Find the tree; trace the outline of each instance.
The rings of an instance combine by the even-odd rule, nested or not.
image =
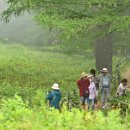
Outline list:
[[[96,57],[97,61],[96,64],[96,68],[98,68],[98,70],[101,70],[103,66],[104,67],[108,68],[109,72],[112,73],[112,35],[111,33],[109,34],[105,37],[101,39],[98,39],[96,45]]]
[[[128,27],[130,23],[130,16],[128,15],[123,15],[124,11],[129,8],[130,0],[70,0],[18,0],[5,0],[9,5],[9,7],[2,14],[2,18],[7,22],[12,15],[18,16],[22,14],[26,11],[30,11],[34,13],[35,14],[35,18],[41,25],[46,24],[52,27],[60,28],[61,29],[63,33],[62,34],[67,38],[65,39],[70,39],[74,36],[79,37],[80,33],[85,31],[89,34],[90,30],[94,30],[91,32],[93,33],[97,28],[103,31],[95,37],[93,38],[97,39],[98,37],[97,47],[97,51],[101,41],[105,43],[106,43],[107,46],[110,45],[108,51],[111,52],[111,44],[108,44],[107,41],[111,42],[109,33],[111,33],[114,31],[121,31],[128,28]],[[107,51],[102,51],[102,53],[98,53],[97,60],[97,64],[98,70],[102,67],[104,67],[108,62],[112,60],[111,55],[107,55],[99,59],[102,61],[106,61],[104,62],[100,65],[99,66],[98,58],[107,53],[105,52]],[[111,62],[108,68],[111,69]],[[104,60],[109,58],[109,61]],[[102,44],[100,45],[106,47],[104,46],[106,45]],[[105,30],[104,32],[104,28],[105,26]],[[108,38],[104,37],[108,36]]]

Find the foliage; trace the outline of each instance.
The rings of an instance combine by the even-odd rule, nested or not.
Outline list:
[[[86,49],[90,47],[93,48],[92,43],[95,43],[96,40],[104,37],[108,35],[108,33],[112,33],[116,31],[121,32],[127,29],[128,29],[130,22],[129,7],[130,1],[128,0],[109,0],[111,1],[105,0],[70,0],[72,1],[66,0],[32,0],[24,0],[20,1],[12,0],[5,0],[8,5],[9,5],[7,9],[2,13],[2,17],[4,21],[8,22],[12,15],[13,16],[19,16],[23,14],[27,11],[32,13],[35,15],[35,19],[43,28],[46,25],[50,27],[51,32],[53,27],[56,30],[59,39],[61,46],[65,53],[70,54],[80,52],[81,54],[84,49],[84,56],[90,50]],[[119,43],[114,42],[116,47],[120,48],[116,45]],[[123,45],[121,41],[121,46],[124,46]],[[117,40],[119,42],[120,45],[120,40]],[[128,42],[125,43],[128,45]],[[117,49],[120,50],[122,49]]]
[[[92,112],[87,112],[81,111],[77,109],[72,109],[71,112],[66,110],[65,106],[61,112],[59,112],[59,111],[52,108],[53,109],[48,109],[44,106],[41,107],[41,109],[31,109],[23,102],[19,96],[15,96],[13,99],[8,99],[3,101],[1,105],[0,111],[0,123],[0,129],[3,130],[15,130],[19,129],[30,130],[41,130],[45,129],[46,130],[50,130],[54,128],[58,130],[69,130],[67,129],[73,130],[71,129],[78,130],[87,130],[85,129],[94,130],[108,130],[112,129],[113,130],[117,129],[119,130],[130,129],[130,123],[129,125],[130,119],[129,115],[128,115],[122,119],[121,118],[118,110],[113,110],[108,112],[106,117],[103,112],[100,111],[91,113]],[[123,123],[120,122],[123,120]]]
[[[121,109],[121,113],[124,114],[125,114],[128,109],[130,106],[129,102],[130,104],[130,98],[129,100],[130,96],[130,92],[127,92],[126,95],[118,97],[113,97],[115,98],[111,100],[111,104],[110,102],[112,108],[119,109],[120,108]]]
[[[11,45],[6,45],[0,44],[0,82],[1,80],[0,89],[1,97],[2,99],[0,103],[0,130],[16,130],[20,129],[29,130],[50,130],[55,128],[58,130],[66,130],[70,129],[79,130],[87,130],[85,129],[94,130],[92,129],[99,130],[108,130],[113,129],[111,130],[117,129],[119,130],[130,129],[130,115],[128,112],[122,121],[119,110],[113,110],[108,112],[106,117],[101,111],[90,113],[84,112],[78,109],[71,109],[71,111],[67,111],[66,106],[63,106],[63,108],[60,112],[56,110],[47,108],[45,105],[44,99],[46,92],[46,90],[51,88],[51,86],[54,82],[58,82],[60,84],[60,88],[63,93],[63,95],[71,91],[76,88],[76,80],[81,75],[79,74],[83,71],[89,72],[90,68],[94,68],[94,61],[89,56],[87,59],[81,56],[66,56],[61,53],[48,52],[44,52],[36,50],[31,48],[13,44]],[[72,101],[79,96],[75,95],[71,99]],[[17,93],[14,98],[10,98],[16,93]],[[28,104],[31,102],[30,107]],[[20,94],[22,98],[18,96]]]
[[[34,12],[36,16],[36,20],[42,25],[46,24],[52,27],[60,28],[65,33],[63,34],[67,36],[67,40],[68,39],[73,36],[79,34],[84,31],[84,30],[89,32],[90,29],[96,29],[97,27],[101,28],[103,27],[107,28],[107,33],[110,32],[123,30],[127,28],[129,28],[128,27],[130,23],[130,18],[128,14],[123,14],[123,12],[127,10],[129,6],[129,0],[120,0],[122,1],[114,0],[109,1],[105,0],[81,0],[83,1],[77,0],[72,0],[71,2],[68,0],[49,0],[51,1],[45,0],[46,1],[40,0],[24,0],[20,1],[12,0],[5,0],[9,5],[9,7],[3,13],[3,19],[7,21],[8,21],[11,15],[19,16],[20,15],[25,11],[32,11]]]
[[[24,122],[27,117],[29,118],[30,115],[31,117],[32,112],[28,107],[27,103],[24,103],[21,98],[22,97],[20,97],[16,95],[15,96],[13,99],[2,100],[1,106],[0,119],[1,124],[0,127],[2,129],[10,129],[10,127],[15,128],[15,124],[19,124],[20,122]]]
[[[29,48],[31,47],[25,47],[21,45],[11,44],[13,45],[8,45],[0,44],[0,94],[1,92],[0,98],[2,98],[13,97],[16,93],[21,96],[24,100],[28,100],[30,105],[36,106],[42,106],[40,105],[44,103],[43,99],[46,95],[46,91],[51,89],[52,84],[56,82],[59,83],[61,90],[63,95],[69,94],[70,90],[73,94],[73,90],[77,90],[75,91],[78,92],[76,81],[80,77],[80,73],[84,71],[88,73],[91,68],[95,68],[94,63],[95,65],[95,61],[90,52],[85,58],[81,55],[72,55],[74,56],[64,55],[61,50],[60,52],[60,47],[58,50],[58,46],[54,47],[45,47],[41,48],[35,47]],[[118,57],[113,57],[113,73],[116,74],[116,72],[115,65],[119,59]],[[118,86],[113,86],[113,92],[115,95],[115,90]],[[74,95],[72,98],[76,98]]]
[[[128,31],[124,31],[121,33],[114,33],[113,36],[113,43],[114,41],[113,49],[114,53],[117,53],[119,56],[119,54],[124,55],[125,52],[125,50],[128,56],[129,52],[130,45],[129,42],[128,44],[129,40],[130,29],[126,30]],[[118,50],[117,52],[114,51],[115,49]]]

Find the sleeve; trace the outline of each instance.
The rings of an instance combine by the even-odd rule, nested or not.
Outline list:
[[[111,74],[108,74],[108,79],[109,77],[110,82],[112,82],[112,78]]]
[[[88,86],[90,86],[90,80],[88,78]]]
[[[101,75],[100,73],[97,77],[97,81],[100,82]]]
[[[100,80],[100,76],[99,75],[95,77],[97,78],[95,79],[98,84]]]
[[[60,91],[60,99],[61,101],[62,94]]]
[[[98,85],[99,89],[99,91],[100,93],[102,89],[101,82],[102,75],[100,73],[97,78],[98,78],[98,83],[99,87]]]
[[[120,85],[119,85],[117,90],[117,94],[121,93],[120,92]]]
[[[53,93],[52,92],[47,95],[47,100],[52,100],[53,96]]]

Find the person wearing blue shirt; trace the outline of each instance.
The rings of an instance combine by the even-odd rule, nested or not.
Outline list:
[[[103,73],[99,75],[99,91],[101,92],[101,96],[102,108],[104,109],[108,107],[109,107],[110,92],[111,84],[112,79],[110,74],[108,72],[107,68],[104,68],[100,71]]]
[[[47,101],[48,99],[50,103],[50,107],[53,107],[57,109],[60,109],[59,103],[61,99],[61,93],[59,87],[60,86],[56,83],[54,83],[52,87],[53,91],[50,92],[47,96]]]

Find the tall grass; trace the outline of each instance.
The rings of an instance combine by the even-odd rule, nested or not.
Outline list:
[[[76,82],[79,78],[80,77],[80,73],[84,71],[88,73],[91,68],[95,68],[95,59],[91,57],[87,56],[77,55],[73,56],[67,55],[59,51],[58,52],[54,51],[58,48],[52,47],[46,47],[43,49],[34,48],[25,46],[18,44],[11,44],[9,45],[0,43],[0,98],[7,97],[13,97],[15,93],[19,94],[21,96],[25,99],[28,98],[30,101],[32,98],[36,98],[38,100],[36,95],[39,95],[39,98],[45,98],[46,91],[51,89],[52,84],[56,82],[60,85],[60,88],[62,92],[62,96],[74,90],[74,89],[78,91]],[[116,74],[115,67],[116,64],[119,59],[119,57],[113,57],[113,70],[114,74]],[[114,86],[112,90],[115,91],[117,87],[118,86]],[[40,95],[39,91],[41,91]],[[58,50],[60,49],[59,47]]]
[[[45,95],[46,90],[51,89],[52,84],[55,82],[59,83],[61,91],[62,91],[63,95],[70,92],[74,89],[78,90],[76,83],[77,79],[80,77],[80,73],[84,71],[89,72],[90,68],[95,68],[95,60],[89,57],[85,57],[77,55],[78,56],[69,56],[58,52],[58,53],[37,50],[27,47],[21,45],[15,44],[8,45],[0,44],[0,98],[3,100],[0,100],[0,130],[51,130],[55,129],[60,130],[113,130],[117,129],[120,130],[130,129],[130,114],[127,114],[122,120],[120,116],[119,110],[114,110],[107,113],[107,115],[101,112],[90,113],[86,113],[78,109],[73,109],[69,112],[64,105],[61,112],[56,110],[47,108],[44,101]],[[30,99],[34,107],[29,106]],[[22,98],[14,94],[17,94],[22,96]]]
[[[60,113],[58,110],[51,109],[47,109],[44,105],[41,108],[37,109],[31,109],[29,108],[27,103],[24,103],[20,97],[16,95],[13,99],[9,99],[5,100],[1,103],[0,112],[0,129],[3,130],[51,130],[55,129],[60,130],[117,130],[130,130],[130,114],[127,114],[127,116],[123,118],[121,118],[118,110],[107,111],[101,112],[101,111],[90,113],[92,112],[87,112],[81,111],[78,109],[73,109],[70,111],[66,110],[65,106]]]
[[[23,93],[20,95],[25,95],[31,91],[28,90],[35,90],[31,92],[35,92],[36,89],[41,89],[44,91],[48,90],[46,89],[51,89],[52,83],[57,82],[60,86],[60,88],[64,94],[72,90],[77,88],[76,82],[80,75],[80,73],[84,71],[89,72],[90,68],[95,68],[95,60],[91,58],[91,60],[88,56],[87,58],[82,56],[76,55],[78,56],[70,56],[60,53],[56,53],[44,51],[41,51],[37,50],[17,44],[13,44],[9,45],[0,44],[0,83],[1,81],[0,88],[0,93],[2,93],[2,96],[13,96],[16,92],[19,93]]]

